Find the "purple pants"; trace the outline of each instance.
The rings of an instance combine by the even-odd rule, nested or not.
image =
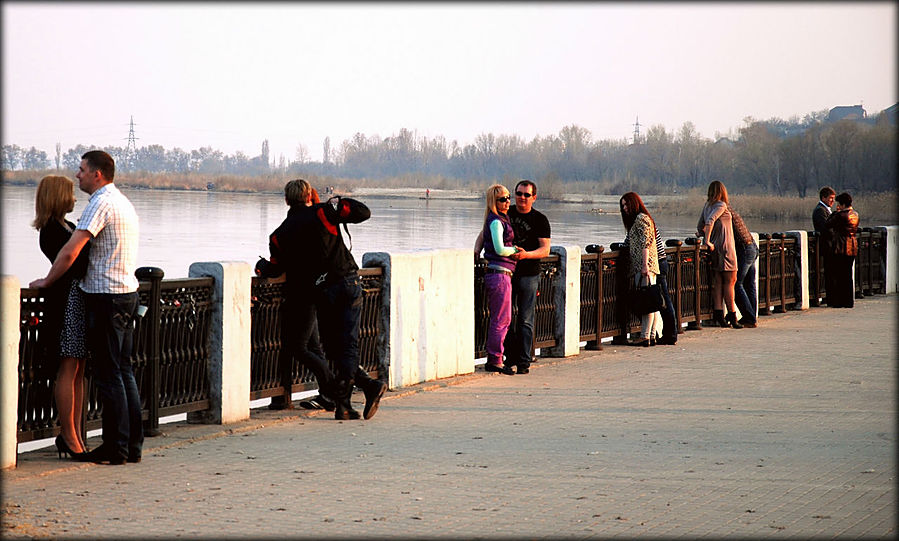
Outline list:
[[[512,308],[511,303],[511,276],[501,273],[492,273],[488,272],[485,276],[485,284],[489,314],[486,344],[488,364],[501,365],[503,361],[503,343],[510,325]]]

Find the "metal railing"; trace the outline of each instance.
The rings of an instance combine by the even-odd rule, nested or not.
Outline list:
[[[552,347],[558,344],[555,335],[555,319],[556,315],[555,292],[557,278],[561,263],[559,256],[552,255],[540,260],[540,277],[535,308],[534,335],[534,348]],[[475,345],[474,358],[481,358],[486,356],[486,341],[489,316],[484,280],[486,265],[486,260],[481,258],[474,265]],[[516,321],[518,310],[513,302],[512,311],[512,321]]]
[[[251,374],[250,391],[252,400],[270,397],[282,397],[288,400],[292,393],[316,389],[317,383],[312,373],[295,356],[289,359],[281,357],[282,307],[285,282],[284,276],[270,279],[257,277],[252,278],[251,291]],[[363,285],[363,305],[360,326],[360,366],[373,377],[378,378],[383,369],[379,363],[379,341],[384,339],[381,329],[382,283],[382,267],[367,267],[358,270]],[[290,362],[289,366],[281,366],[281,362]]]
[[[141,397],[145,434],[157,435],[160,417],[209,408],[209,384],[207,371],[209,359],[209,331],[213,278],[198,278],[163,280],[162,269],[142,267],[136,273],[140,281],[139,302],[148,309],[143,318],[136,318],[131,362]],[[59,433],[57,422],[58,413],[53,402],[54,371],[58,361],[46,353],[41,335],[45,314],[45,299],[42,290],[21,288],[19,367],[18,442],[52,437]],[[88,362],[85,383],[84,431],[102,428],[102,411],[97,388]]]

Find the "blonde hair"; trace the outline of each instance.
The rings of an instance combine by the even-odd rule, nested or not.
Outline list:
[[[726,204],[729,204],[728,194],[725,185],[720,181],[716,181],[711,182],[708,188],[708,197],[707,201],[710,202],[722,201]]]
[[[497,198],[504,195],[509,196],[510,192],[501,184],[493,184],[486,191],[486,208],[484,218],[484,224],[486,224],[490,214],[499,214],[496,207]]]
[[[60,220],[72,209],[75,201],[74,190],[74,181],[64,176],[49,175],[42,178],[38,185],[35,202],[35,218],[31,225],[39,231],[52,219]]]
[[[289,206],[304,206],[311,196],[312,189],[309,183],[303,179],[297,179],[289,181],[284,187],[285,200]]]

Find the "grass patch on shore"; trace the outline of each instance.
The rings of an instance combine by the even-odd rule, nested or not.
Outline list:
[[[195,173],[119,173],[116,177],[117,184],[126,187],[145,189],[165,189],[206,191],[211,185],[213,190],[252,193],[280,193],[290,177],[280,174],[258,176],[214,175]],[[384,191],[384,195],[396,197],[422,197],[426,189],[431,189],[433,197],[440,198],[442,192],[466,192],[479,197],[493,181],[466,180],[462,181],[439,176],[423,176],[406,175],[386,180],[352,179],[314,175],[302,175],[314,188],[324,191],[325,186],[334,186],[336,193],[351,194],[357,191],[361,194]],[[744,217],[770,220],[808,218],[817,202],[817,195],[806,197],[732,193],[731,205]],[[610,187],[602,183],[577,182],[568,184],[554,179],[536,180],[540,186],[539,194],[543,199],[579,203],[591,203],[608,200]],[[853,194],[853,206],[859,213],[864,223],[899,224],[897,193],[893,192]],[[674,215],[695,214],[697,208],[701,208],[706,198],[706,188],[697,188],[674,195],[652,195],[652,211]],[[61,173],[56,170],[40,171],[2,171],[3,183],[36,185],[43,176]],[[512,190],[518,179],[510,177],[499,182]],[[63,173],[74,180],[74,175]]]

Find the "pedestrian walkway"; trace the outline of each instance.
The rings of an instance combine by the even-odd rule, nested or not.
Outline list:
[[[254,411],[252,420],[228,426],[162,425],[166,435],[147,439],[143,463],[109,466],[60,461],[49,449],[21,455],[17,469],[3,472],[3,537],[12,538],[54,537],[127,538],[275,538],[430,538],[574,538],[707,536],[743,538],[896,537],[896,295],[864,298],[852,310],[819,308],[763,317],[757,330],[708,328],[682,334],[677,346],[642,348],[609,346],[568,359],[541,359],[526,376],[481,373],[387,393],[378,414],[370,421],[334,421],[329,414]]]

